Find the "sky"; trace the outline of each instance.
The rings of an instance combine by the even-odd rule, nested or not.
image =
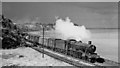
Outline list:
[[[116,2],[3,2],[2,5],[2,14],[3,14],[7,17],[13,20],[13,22],[20,23],[24,23],[28,22],[35,21],[43,23],[54,23],[55,21],[55,17],[58,16],[61,18],[70,17],[71,21],[79,25],[83,25],[87,27],[88,28],[117,28],[118,26],[118,3]]]

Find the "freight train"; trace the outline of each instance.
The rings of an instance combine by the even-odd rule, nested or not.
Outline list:
[[[81,41],[77,41],[73,39],[69,39],[65,40],[53,38],[44,38],[43,40],[43,38],[39,36],[26,33],[25,33],[21,31],[20,30],[15,24],[13,24],[11,20],[3,17],[2,15],[2,39],[3,37],[2,42],[2,48],[9,48],[13,47],[11,48],[15,47],[15,48],[19,46],[26,46],[35,47],[33,46],[39,47],[37,46],[42,47],[44,47],[51,50],[64,54],[77,58],[82,59],[86,61],[88,61],[92,63],[93,63],[97,62],[102,63],[106,61],[102,58],[96,53],[95,54],[96,48],[97,47],[90,42],[92,41],[90,41],[87,43],[82,43]]]
[[[52,38],[46,38],[42,39],[44,38],[36,35],[30,35],[28,36],[29,40],[31,37],[32,39],[32,41],[36,41],[36,39],[38,43],[42,45],[42,48],[44,46],[46,48],[57,52],[71,56],[77,58],[82,59],[86,61],[88,61],[92,63],[93,63],[97,62],[102,63],[106,61],[102,58],[96,53],[95,54],[96,48],[96,46],[91,43],[93,42],[89,41],[87,42],[89,43],[82,43],[82,41],[77,41],[73,39],[64,40],[60,39]],[[37,38],[32,38],[34,37],[35,37]]]

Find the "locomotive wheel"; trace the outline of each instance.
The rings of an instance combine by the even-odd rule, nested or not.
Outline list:
[[[88,60],[88,57],[87,56],[83,56],[82,59],[84,60]]]
[[[95,58],[91,58],[89,60],[91,63],[95,63],[96,59]]]
[[[80,53],[79,52],[77,57],[80,59],[82,59],[82,54]]]
[[[72,51],[70,51],[70,56],[72,56],[73,58],[74,52]]]
[[[78,58],[79,54],[78,52],[74,51],[73,54],[74,57],[77,58]]]

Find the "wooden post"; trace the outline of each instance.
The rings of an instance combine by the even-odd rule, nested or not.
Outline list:
[[[43,46],[42,44],[43,48],[43,53],[42,58],[44,58],[44,25],[43,27]]]
[[[65,41],[65,45],[66,55],[68,54],[68,46],[67,41]]]
[[[56,38],[54,41],[53,47],[53,51],[55,51],[56,45]]]

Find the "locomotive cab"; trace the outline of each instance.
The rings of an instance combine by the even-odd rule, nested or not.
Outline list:
[[[69,44],[73,44],[77,42],[75,39],[70,39],[68,40]]]

